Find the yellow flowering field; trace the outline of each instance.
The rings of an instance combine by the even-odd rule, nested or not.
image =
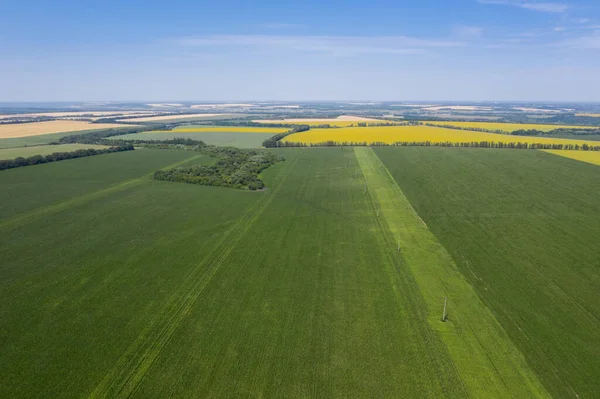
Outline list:
[[[543,151],[557,155],[597,165],[600,165],[600,152],[596,151],[586,151],[564,150],[543,150]]]
[[[577,144],[581,145],[587,141],[580,140],[538,137],[514,136],[509,135],[440,128],[427,126],[388,126],[383,127],[356,127],[321,129],[315,129],[290,135],[284,138],[282,142],[297,142],[309,144],[313,144],[331,141],[340,143],[347,142],[387,143],[402,142],[478,142],[483,141],[509,143],[517,143]],[[592,145],[598,145],[598,141],[586,143]]]
[[[511,132],[522,129],[527,130],[533,129],[545,132],[561,128],[597,129],[599,127],[584,126],[562,125],[536,124],[501,123],[499,122],[467,122],[445,121],[424,121],[423,123],[431,124],[439,126],[454,126],[464,128],[474,128],[490,130],[500,130],[506,132]]]

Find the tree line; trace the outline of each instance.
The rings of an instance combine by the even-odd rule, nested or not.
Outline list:
[[[310,125],[294,125],[289,131],[282,133],[277,134],[271,137],[263,142],[263,147],[268,148],[273,148],[279,146],[279,141],[288,136],[292,134],[310,130]]]
[[[56,152],[46,156],[40,155],[36,155],[26,158],[20,157],[10,160],[0,160],[0,170],[10,169],[27,166],[47,163],[60,161],[70,159],[92,156],[109,153],[127,151],[133,151],[134,147],[131,145],[121,145],[103,149],[81,149],[69,152]]]
[[[251,150],[243,150],[232,147],[222,147],[208,146],[199,150],[212,156],[218,156],[219,160],[214,165],[197,165],[186,168],[179,168],[168,170],[159,170],[154,173],[154,179],[159,180],[214,186],[229,187],[241,189],[258,190],[264,188],[264,182],[259,178],[259,173],[277,162],[284,161],[284,157],[269,153],[259,152]]]
[[[287,147],[334,147],[357,146],[389,146],[450,147],[494,148],[525,149],[571,150],[592,151],[600,151],[600,145],[594,146],[586,144],[567,144],[545,143],[534,143],[512,142],[507,143],[488,141],[454,142],[447,141],[443,142],[419,141],[398,141],[390,143],[380,142],[352,141],[337,142],[335,141],[325,141],[317,143],[285,142],[278,143],[278,147],[284,148]]]

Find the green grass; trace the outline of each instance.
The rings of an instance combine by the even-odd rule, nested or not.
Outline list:
[[[95,149],[104,148],[108,148],[108,146],[84,144],[64,144],[62,145],[47,145],[27,147],[4,149],[0,149],[0,159],[3,160],[14,159],[18,157],[28,157],[36,155],[48,155],[57,152],[69,152],[81,149],[97,148]]]
[[[1,397],[59,396],[136,397],[274,396],[279,397],[465,397],[465,389],[440,338],[427,322],[426,305],[407,267],[395,251],[390,251],[369,196],[363,189],[361,170],[352,149],[284,150],[287,160],[265,171],[268,191],[256,192],[146,180],[111,191],[108,183],[103,196],[94,196],[91,190],[62,206],[35,218],[17,218],[20,223],[0,226],[4,239],[0,244],[0,312],[3,316],[0,343],[4,366],[0,369]]]
[[[149,175],[158,169],[189,158],[198,154],[184,151],[140,149],[135,151],[106,154],[45,164],[0,171],[0,204],[0,223],[5,219],[17,216],[21,214],[84,195],[132,180],[141,178],[150,179]]]
[[[147,132],[134,134],[130,134],[112,137],[112,139],[133,140],[158,140],[171,139],[177,137],[204,141],[205,143],[220,146],[235,146],[241,148],[261,148],[263,141],[273,136],[276,133],[251,133],[229,132],[180,132],[175,131],[171,132]]]
[[[596,397],[599,391],[600,359],[600,276],[599,272],[600,254],[597,250],[597,239],[600,235],[600,183],[598,167],[536,151],[525,151],[427,148],[377,148],[376,152],[394,177],[422,219],[448,251],[461,271],[496,317],[551,395],[555,397]]]

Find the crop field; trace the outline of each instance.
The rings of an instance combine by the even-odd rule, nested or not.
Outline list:
[[[600,165],[600,152],[592,151],[572,151],[550,150],[543,150],[543,151],[560,156],[561,156],[597,165]]]
[[[382,127],[353,127],[329,129],[315,129],[290,135],[284,138],[282,142],[297,142],[309,144],[316,144],[331,141],[340,143],[347,142],[386,143],[403,142],[422,142],[426,141],[435,142],[463,142],[484,141],[508,143],[514,142],[529,143],[570,144],[584,144],[585,140],[560,139],[556,138],[540,137],[513,136],[501,134],[450,129],[427,126],[384,126]],[[594,145],[594,141],[587,141],[589,145]]]
[[[376,152],[399,184],[421,218],[450,253],[465,277],[498,319],[551,395],[555,397],[596,397],[599,391],[600,359],[600,252],[595,250],[600,229],[600,183],[597,166],[560,157],[540,151],[528,154],[518,151],[430,148],[376,148]]]
[[[190,119],[220,119],[224,117],[232,117],[235,115],[221,114],[180,114],[178,115],[156,116],[137,118],[123,119],[119,119],[123,122],[158,122],[167,121],[171,122],[176,121],[182,121]]]
[[[254,122],[263,123],[278,123],[301,124],[306,124],[314,126],[325,124],[342,127],[354,126],[358,123],[363,122],[370,123],[384,123],[391,122],[386,120],[362,117],[346,115],[343,115],[337,118],[326,119],[304,118],[291,118],[275,120],[254,120]]]
[[[115,140],[123,139],[132,140],[163,140],[177,137],[182,138],[188,138],[196,140],[201,140],[208,144],[223,146],[234,146],[242,148],[261,148],[263,141],[278,133],[284,132],[290,130],[285,128],[266,128],[244,127],[180,127],[170,131],[153,131],[116,136],[111,137]]]
[[[240,133],[268,133],[273,135],[277,133],[281,133],[289,131],[289,128],[253,127],[225,126],[181,126],[167,132],[185,132],[189,133],[192,132],[217,132]]]
[[[546,132],[557,129],[570,129],[574,128],[581,129],[596,129],[599,127],[587,126],[561,125],[543,124],[526,124],[512,123],[490,122],[467,122],[445,121],[429,121],[424,123],[432,124],[441,126],[448,125],[464,128],[476,128],[496,131],[496,130],[509,133],[518,130],[529,130],[533,129]]]
[[[11,138],[19,138],[31,136],[45,135],[53,133],[74,132],[79,131],[94,130],[133,126],[134,125],[114,124],[93,124],[88,122],[64,120],[57,120],[55,121],[11,124],[4,124],[0,125],[0,139]]]
[[[0,171],[0,315],[0,397],[88,397],[92,398],[149,397],[305,397],[500,398],[593,397],[600,387],[596,377],[600,372],[600,283],[595,239],[600,235],[599,184],[597,166],[539,151],[424,148],[294,148],[270,150],[287,158],[262,172],[267,190],[253,191],[152,180],[154,170],[213,163],[215,159],[194,151],[143,149]],[[261,133],[209,132],[181,134],[235,134],[261,138]],[[447,319],[440,320],[446,299]]]
[[[4,149],[0,149],[0,160],[13,159],[20,157],[28,157],[36,155],[48,155],[57,152],[68,152],[80,149],[99,148],[107,148],[107,146],[82,144],[64,144],[60,145],[47,145],[27,147]]]
[[[123,112],[119,111],[77,111],[75,112],[54,112],[34,113],[6,114],[0,115],[0,120],[3,119],[19,117],[24,118],[46,117],[61,118],[86,118],[90,115],[93,118],[97,118],[117,116],[123,116],[121,117],[140,115],[147,115],[154,114],[147,111],[127,111]]]

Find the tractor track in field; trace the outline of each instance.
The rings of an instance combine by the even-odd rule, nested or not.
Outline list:
[[[297,160],[285,164],[277,176],[274,190],[268,192],[264,199],[251,206],[243,217],[232,227],[226,232],[216,246],[197,265],[184,280],[184,284],[171,297],[135,340],[89,396],[91,398],[124,398],[132,396],[136,392],[147,373],[199,299],[201,295],[236,247],[238,242],[244,237],[250,228],[258,219],[280,190],[289,170],[294,167]]]
[[[43,217],[53,215],[74,207],[82,205],[114,193],[138,186],[148,181],[153,174],[153,172],[137,178],[128,180],[91,193],[80,196],[30,211],[13,217],[0,222],[0,231],[15,228],[34,221]],[[178,162],[159,169],[164,170],[175,168],[188,162],[204,156],[203,154],[190,157]]]

